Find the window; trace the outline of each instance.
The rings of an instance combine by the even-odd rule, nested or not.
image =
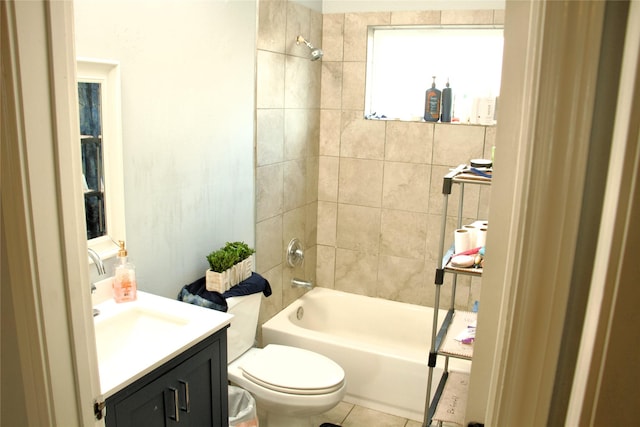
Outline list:
[[[434,75],[437,89],[443,90],[448,80],[452,89],[453,115],[463,122],[470,121],[475,98],[496,98],[500,91],[503,43],[503,29],[492,27],[449,26],[445,27],[407,26],[392,27],[369,27],[367,63],[365,116],[371,117],[419,121],[424,115],[425,91],[431,87]]]
[[[116,240],[125,240],[123,171],[122,162],[122,150],[119,66],[117,62],[100,60],[78,59],[77,64],[78,88],[82,161],[87,238],[89,246],[98,252],[102,258],[113,257],[117,251]]]

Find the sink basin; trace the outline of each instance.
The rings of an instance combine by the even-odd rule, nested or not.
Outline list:
[[[229,324],[232,316],[224,313],[139,291],[137,301],[117,304],[111,299],[94,306],[101,312],[94,319],[95,333],[102,395],[106,398],[178,355],[185,350]]]

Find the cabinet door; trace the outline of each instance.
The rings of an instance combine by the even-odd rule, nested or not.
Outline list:
[[[170,372],[173,382],[178,391],[179,425],[196,427],[207,426],[224,427],[228,422],[228,406],[226,370],[226,363],[221,363],[220,341],[216,341],[205,351],[201,351]],[[224,368],[224,373],[220,371]]]
[[[179,419],[178,398],[179,390],[171,384],[169,374],[167,374],[146,385],[138,391],[125,398],[110,408],[108,404],[106,415],[106,426],[129,427],[162,427],[177,426]]]
[[[207,340],[208,344],[195,353],[189,350],[157,370],[108,399],[105,422],[107,427],[141,427],[198,426],[224,427],[228,425],[227,367],[226,348],[226,333],[222,333],[213,340]]]

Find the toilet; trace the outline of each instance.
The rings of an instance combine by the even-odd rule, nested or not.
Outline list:
[[[258,409],[261,413],[260,427],[294,427],[311,426],[311,416],[320,414],[333,408],[343,399],[346,389],[344,370],[332,360],[320,354],[304,349],[288,346],[270,344],[263,348],[258,348],[254,346],[262,293],[244,296],[227,298],[228,312],[234,315],[228,333],[228,377],[230,382],[250,392],[256,400]]]

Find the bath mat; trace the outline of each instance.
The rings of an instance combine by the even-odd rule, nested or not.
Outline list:
[[[465,411],[467,404],[467,396],[469,380],[469,375],[465,373],[453,372],[449,372],[446,384],[433,417],[433,421],[438,421],[457,424],[456,425],[464,426]]]
[[[449,327],[446,337],[440,349],[441,353],[447,353],[453,355],[471,358],[473,355],[473,343],[467,344],[455,340],[455,337],[469,325],[476,321],[477,317],[476,313],[464,311],[456,311],[450,326]]]

